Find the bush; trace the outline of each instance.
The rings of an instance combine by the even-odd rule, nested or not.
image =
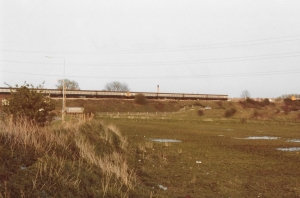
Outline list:
[[[139,94],[135,95],[135,102],[138,104],[143,105],[147,104],[147,99],[144,94]]]
[[[270,104],[270,100],[267,98],[265,98],[262,103],[266,106]]]
[[[198,110],[197,113],[198,116],[203,116],[204,115],[204,111],[202,110]]]
[[[231,108],[231,109],[225,111],[224,116],[226,117],[230,117],[234,115],[237,111],[235,108]]]
[[[268,98],[266,98],[262,101],[261,102],[253,100],[254,99],[248,98],[244,101],[241,101],[240,104],[245,108],[252,108],[261,109],[259,108],[264,107],[270,105],[275,105],[271,103],[270,102]]]
[[[4,105],[3,110],[5,113],[13,115],[13,119],[15,120],[20,117],[24,117],[29,121],[34,122],[39,125],[43,126],[50,123],[53,119],[55,114],[53,112],[56,106],[56,102],[48,97],[41,91],[42,85],[39,85],[36,89],[33,85],[25,84],[19,87],[17,84],[15,88],[10,86],[11,96],[8,100],[10,105]]]

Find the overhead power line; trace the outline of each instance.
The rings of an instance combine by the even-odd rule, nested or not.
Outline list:
[[[249,56],[231,57],[227,58],[207,59],[192,60],[180,61],[168,61],[162,62],[164,61],[152,62],[130,63],[96,63],[92,64],[86,63],[67,63],[67,65],[74,66],[80,66],[85,67],[89,66],[98,67],[115,66],[119,67],[132,66],[143,66],[164,65],[173,65],[194,64],[199,64],[212,63],[233,62],[245,61],[254,60],[274,59],[283,58],[298,57],[300,56],[300,52],[290,52],[288,53],[271,54],[263,55]],[[27,64],[49,65],[62,65],[60,64],[46,63],[27,61],[2,60],[0,60],[2,62],[14,63]]]
[[[33,50],[26,50],[4,49],[0,49],[0,51],[6,52],[21,53],[33,53],[37,54],[41,53],[46,54],[66,54],[64,55],[71,54],[85,55],[94,54],[115,54],[138,53],[144,53],[163,52],[186,51],[196,50],[209,49],[223,48],[232,47],[238,47],[256,45],[279,43],[285,42],[300,41],[300,35],[293,35],[295,36],[279,37],[278,37],[263,39],[252,40],[242,41],[233,42],[221,43],[202,45],[198,45],[186,47],[172,48],[163,48],[149,49],[127,50],[104,51],[55,51]]]
[[[277,75],[292,74],[296,74],[300,73],[300,70],[284,70],[280,71],[273,71],[261,72],[241,73],[236,73],[222,74],[202,75],[190,75],[170,76],[138,76],[134,77],[116,76],[79,76],[67,75],[64,77],[69,78],[74,78],[103,79],[168,79],[189,78],[205,78],[226,77],[232,77],[253,76],[264,76]],[[0,71],[6,73],[21,74],[28,75],[41,76],[45,76],[62,77],[62,75],[53,75],[49,74],[33,73],[23,72],[3,71],[4,70]]]

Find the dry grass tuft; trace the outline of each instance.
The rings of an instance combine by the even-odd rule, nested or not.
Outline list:
[[[128,197],[130,191],[134,190],[137,184],[137,177],[133,169],[129,165],[127,161],[126,154],[128,147],[128,142],[126,137],[122,135],[116,126],[112,125],[107,126],[102,123],[90,121],[81,121],[75,124],[65,124],[61,129],[46,128],[42,128],[20,117],[17,122],[12,122],[12,119],[4,120],[0,122],[0,139],[12,157],[20,152],[26,156],[32,158],[34,162],[25,167],[23,172],[29,171],[26,177],[30,177],[30,184],[23,184],[29,186],[32,192],[27,195],[23,188],[19,189],[15,189],[11,183],[9,189],[5,189],[5,194],[0,196],[5,197],[22,196],[34,196],[33,192],[37,193],[46,190],[48,193],[60,187],[74,189],[81,189],[87,187],[82,186],[82,180],[87,180],[81,178],[84,170],[88,171],[92,170],[103,176],[98,179],[101,185],[92,187],[95,196],[99,193],[104,197],[110,193],[119,197]],[[0,187],[11,181],[5,179],[3,185],[0,181]],[[117,148],[122,150],[113,150]],[[12,193],[9,191],[18,191]]]

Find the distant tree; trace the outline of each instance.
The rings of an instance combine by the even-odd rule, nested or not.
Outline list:
[[[68,79],[65,79],[65,89],[68,90],[80,90],[78,83],[76,81],[72,81]],[[58,82],[58,84],[56,86],[57,88],[62,90],[63,88],[63,79],[59,79]]]
[[[250,98],[250,95],[249,91],[245,90],[244,90],[241,95],[241,97],[245,99]]]
[[[49,98],[41,91],[38,89],[44,88],[40,85],[35,88],[33,85],[25,84],[19,87],[17,84],[15,88],[10,86],[11,96],[8,100],[9,101],[8,105],[1,106],[5,113],[13,115],[14,120],[19,119],[17,118],[22,117],[30,121],[32,121],[42,126],[50,123],[53,119],[55,114],[52,112],[55,108],[55,101]]]
[[[105,88],[105,90],[110,91],[129,91],[128,85],[126,83],[122,83],[117,81],[112,81],[114,82],[106,83]]]

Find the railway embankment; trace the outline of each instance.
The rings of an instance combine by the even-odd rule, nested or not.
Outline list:
[[[210,106],[213,108],[217,108],[220,102],[215,101],[211,101],[179,100],[147,100],[146,104],[141,105],[136,103],[135,100],[125,99],[67,99],[67,107],[84,107],[86,113],[105,112],[175,112],[185,107],[201,107]],[[56,99],[57,103],[57,110],[61,109],[61,99]],[[221,101],[222,104],[227,102]]]
[[[166,113],[183,112],[187,111],[193,115],[197,115],[204,118],[206,117],[213,118],[225,118],[229,117],[237,119],[247,120],[248,119],[285,121],[283,120],[299,121],[300,117],[300,104],[290,104],[283,101],[274,103],[274,102],[266,104],[265,101],[256,102],[250,101],[251,102],[243,101],[217,101],[197,100],[199,101],[191,100],[149,100],[143,105],[135,103],[135,100],[109,99],[67,99],[67,107],[83,107],[85,113],[103,114],[108,113],[120,114],[129,113],[135,113],[137,112],[153,114],[158,113]],[[61,109],[61,99],[57,99],[56,111],[59,113]],[[234,109],[234,113],[230,114],[227,114]]]

